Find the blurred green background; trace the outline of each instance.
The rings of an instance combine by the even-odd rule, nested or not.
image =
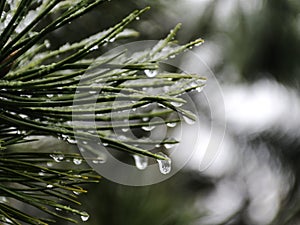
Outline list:
[[[288,224],[293,225],[300,224],[300,197],[299,193],[300,163],[300,99],[299,94],[300,76],[300,2],[296,0],[181,0],[152,1],[148,0],[114,0],[104,4],[71,24],[48,37],[54,47],[69,42],[75,41],[113,25],[133,10],[150,5],[151,9],[130,27],[140,32],[140,36],[135,40],[156,40],[162,38],[179,22],[184,25],[178,35],[179,42],[184,43],[200,37],[205,39],[205,44],[193,51],[213,72],[222,88],[225,107],[227,130],[218,157],[206,171],[199,171],[199,159],[196,154],[186,168],[166,182],[147,187],[127,187],[104,180],[97,185],[89,186],[89,194],[80,196],[86,209],[92,215],[85,225],[140,225],[181,225],[232,224],[241,225]],[[203,113],[202,123],[204,132],[209,133],[209,121],[214,120],[218,122],[219,118],[210,118],[209,110],[220,110],[222,103],[214,101],[208,104],[199,105]],[[197,70],[205,76],[205,70],[199,67],[198,58],[182,57],[177,63]],[[214,97],[214,88],[203,91],[210,98]],[[204,143],[217,137],[209,136],[202,139]],[[119,44],[114,42],[109,48]],[[68,224],[62,221],[58,224]]]

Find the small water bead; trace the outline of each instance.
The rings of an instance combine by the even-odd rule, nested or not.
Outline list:
[[[50,157],[53,158],[54,161],[56,162],[60,162],[64,160],[64,155],[62,154],[50,154]]]
[[[122,132],[128,132],[129,130],[129,128],[122,128],[122,130],[121,128]]]
[[[62,211],[62,209],[60,208],[55,208],[56,211]]]
[[[78,141],[69,137],[65,140],[69,143],[72,144],[76,144],[77,142]]]
[[[143,116],[142,121],[145,122],[149,121],[149,117],[144,117]]]
[[[93,91],[89,91],[89,94],[97,94],[97,91],[91,90]]]
[[[105,147],[109,145],[110,144],[104,142],[101,144]]]
[[[142,126],[142,129],[145,131],[151,131],[157,126]]]
[[[100,164],[105,163],[107,159],[106,160],[106,156],[102,155],[104,156],[100,156],[93,160],[92,159],[92,163],[96,164]]]
[[[188,124],[191,125],[193,125],[195,122],[196,121],[186,116],[183,116],[184,121]]]
[[[87,221],[89,219],[90,215],[88,213],[84,212],[82,212],[81,219],[83,222]]]
[[[51,98],[55,95],[51,94],[47,94],[45,95],[49,98]]]
[[[157,70],[149,70],[148,69],[144,70],[144,71],[147,77],[151,78],[154,77],[158,74]]]
[[[80,192],[74,191],[72,192],[76,195],[80,195]]]
[[[171,144],[169,143],[167,144],[168,143],[164,144],[164,147],[167,149],[171,149],[172,148],[177,144]]]
[[[53,165],[53,163],[52,162],[48,162],[46,163],[48,167],[52,167]]]
[[[81,164],[83,160],[79,158],[75,158],[74,157],[73,162],[75,165],[80,165]]]
[[[87,145],[89,143],[86,141],[82,141],[82,144]]]
[[[170,122],[166,124],[168,125],[167,126],[171,128],[175,127],[177,124],[176,122]]]
[[[6,203],[7,202],[7,198],[4,196],[0,196],[0,203]]]
[[[90,50],[93,51],[98,49],[99,48],[98,45],[93,46]]]
[[[196,91],[200,93],[203,89],[203,85],[202,87],[198,87],[197,86]]]
[[[171,160],[168,156],[163,153],[160,152],[156,154],[162,156],[167,159],[165,160],[157,159],[157,161],[159,165],[159,169],[162,174],[167,174],[171,172]]]
[[[181,107],[183,104],[184,103],[176,102],[171,102],[172,105],[176,107]]]
[[[45,40],[44,43],[45,46],[48,50],[51,46],[51,45],[49,41],[50,40]]]
[[[53,188],[53,185],[52,184],[48,184],[46,187],[50,189],[51,188]]]
[[[114,38],[112,38],[108,41],[112,43],[113,42],[117,39]]]
[[[139,20],[140,20],[140,17],[137,17],[134,19]]]
[[[142,170],[146,169],[148,165],[148,158],[147,156],[139,155],[133,155],[134,161],[135,159],[135,164],[137,168],[137,169]]]

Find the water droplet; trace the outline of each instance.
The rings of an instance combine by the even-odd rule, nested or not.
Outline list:
[[[106,162],[106,157],[103,153],[103,156],[98,156],[96,159],[92,160],[92,163],[97,164],[101,164]]]
[[[55,95],[51,94],[47,94],[45,95],[49,98],[51,98]]]
[[[86,141],[82,141],[82,144],[87,145],[89,143]]]
[[[53,163],[52,162],[48,162],[46,163],[48,167],[52,167],[53,165]]]
[[[174,123],[170,122],[166,124],[168,125],[167,126],[172,128],[176,126],[178,124],[176,122],[172,122]]]
[[[7,198],[5,196],[1,196],[0,199],[0,203],[6,203],[7,202]]]
[[[43,172],[39,172],[38,175],[40,176],[44,176],[46,174]]]
[[[122,128],[121,130],[124,132],[128,132],[129,128]]]
[[[80,192],[74,191],[72,192],[76,195],[80,195]]]
[[[203,87],[197,87],[196,90],[197,92],[201,92],[203,89]]]
[[[142,129],[145,131],[150,131],[154,129],[156,127],[154,126],[142,126]]]
[[[93,46],[90,50],[92,50],[90,51],[97,50],[99,48],[98,45]]]
[[[183,103],[177,102],[171,102],[172,105],[176,107],[179,107],[183,105]]]
[[[155,147],[158,148],[162,146],[160,144],[156,144]]]
[[[146,122],[149,121],[149,117],[144,117],[143,116],[142,121]]]
[[[140,20],[140,17],[137,17],[134,19],[139,20]]]
[[[89,94],[96,94],[98,92],[96,91],[89,91]]]
[[[144,70],[145,74],[146,74],[146,76],[151,78],[156,76],[158,74],[157,70],[150,70],[146,69],[148,70]]]
[[[76,165],[80,165],[82,163],[82,159],[78,158],[74,158],[73,161],[74,164]]]
[[[159,165],[159,169],[162,174],[166,174],[170,173],[171,169],[171,159],[166,155],[160,152],[158,153],[157,154],[164,157],[165,158],[167,159],[165,160],[163,160],[157,159],[157,161]]]
[[[51,45],[49,41],[50,40],[45,40],[44,43],[45,46],[48,50],[51,46]]]
[[[84,212],[82,212],[81,216],[81,220],[84,222],[88,220],[89,218],[90,217],[88,213]]]
[[[53,185],[51,184],[49,184],[45,187],[49,188],[53,188]]]
[[[60,208],[55,208],[56,211],[62,211],[62,209]]]
[[[69,143],[72,144],[76,144],[77,142],[78,141],[69,137],[65,140]]]
[[[56,162],[60,162],[64,159],[64,155],[62,154],[50,154],[50,157],[53,158],[54,161]]]
[[[108,143],[103,142],[102,145],[106,147],[107,145],[108,147]]]
[[[175,55],[171,55],[170,57],[171,59],[175,58]]]
[[[188,124],[191,125],[195,123],[195,121],[190,118],[186,116],[183,116],[184,121]]]
[[[174,144],[164,144],[164,146],[166,149],[170,149],[176,145]]]
[[[142,170],[146,169],[146,168],[148,165],[148,158],[147,156],[139,155],[133,155],[133,159],[134,157],[136,167],[140,170]]]
[[[110,42],[114,42],[115,40],[115,38],[112,38],[108,41]]]

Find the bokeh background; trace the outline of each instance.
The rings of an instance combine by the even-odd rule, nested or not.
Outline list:
[[[90,186],[88,194],[80,196],[84,206],[91,216],[84,224],[89,225],[148,225],[226,225],[295,225],[300,224],[300,195],[299,191],[300,165],[300,98],[299,94],[300,76],[300,0],[150,0],[114,0],[104,4],[66,27],[57,31],[48,37],[54,47],[69,42],[75,41],[113,25],[133,10],[150,5],[152,9],[130,26],[139,32],[140,36],[133,40],[155,40],[163,38],[178,23],[183,23],[182,29],[178,34],[179,43],[185,43],[200,37],[205,39],[205,44],[192,50],[198,57],[182,57],[177,59],[178,65],[198,71],[205,77],[209,67],[214,74],[222,90],[223,102],[214,100],[216,93],[213,87],[207,89],[197,98],[212,100],[199,106],[203,115],[201,119],[202,129],[200,152],[206,149],[208,142],[220,141],[220,137],[211,135],[211,121],[222,124],[225,115],[226,133],[219,148],[219,154],[209,168],[201,170],[199,166],[200,157],[196,154],[183,170],[165,182],[146,187],[130,187],[119,185],[103,179],[99,184]],[[210,110],[219,112],[212,118]],[[113,47],[121,42],[108,46]],[[62,221],[58,224],[69,224]],[[207,68],[203,68],[203,64],[207,64]]]

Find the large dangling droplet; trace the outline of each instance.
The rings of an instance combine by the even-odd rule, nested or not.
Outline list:
[[[162,174],[167,174],[171,172],[171,160],[168,156],[163,153],[160,152],[158,153],[157,154],[164,157],[165,158],[167,159],[165,160],[157,159],[157,161],[159,165],[159,169]]]
[[[134,161],[135,159],[135,164],[137,168],[137,169],[142,170],[146,169],[148,165],[148,158],[147,156],[139,155],[133,155]]]

